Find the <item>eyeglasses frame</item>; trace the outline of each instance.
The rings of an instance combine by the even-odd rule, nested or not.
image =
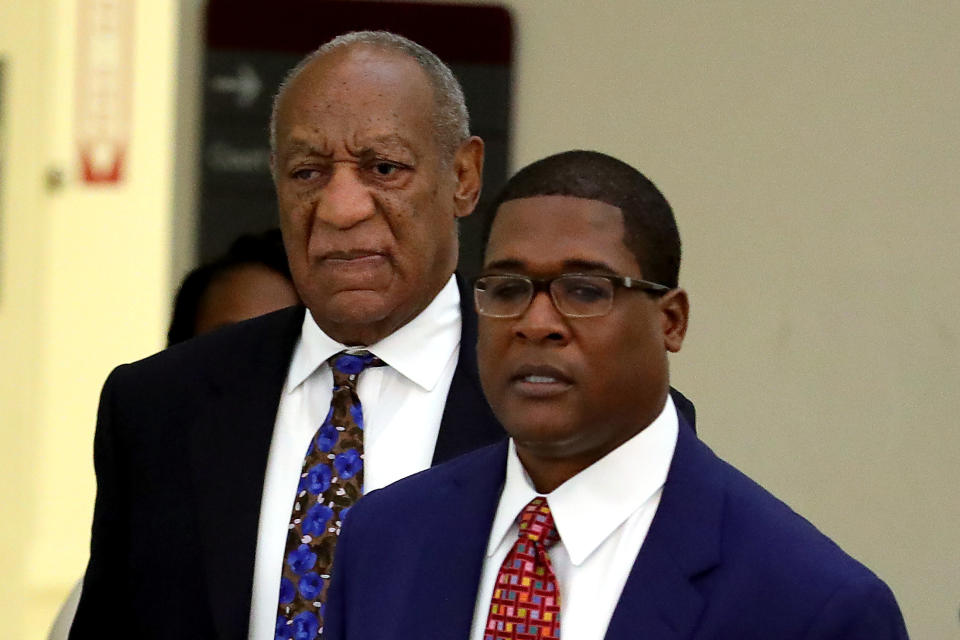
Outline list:
[[[537,294],[541,292],[547,292],[554,307],[562,316],[570,318],[579,318],[602,317],[608,314],[613,304],[613,295],[610,308],[602,314],[590,315],[569,314],[561,311],[551,288],[554,281],[570,277],[583,277],[604,279],[614,284],[614,291],[618,287],[633,290],[637,290],[657,296],[662,296],[675,288],[650,281],[617,274],[579,273],[563,273],[563,274],[549,278],[533,278],[526,275],[503,273],[482,274],[472,279],[471,283],[474,293],[474,305],[478,314],[489,318],[505,319],[521,317],[529,308]],[[515,314],[507,315],[492,315],[481,311],[479,305],[477,284],[482,280],[490,277],[503,277],[512,278],[529,282],[533,289],[529,299],[523,310]]]

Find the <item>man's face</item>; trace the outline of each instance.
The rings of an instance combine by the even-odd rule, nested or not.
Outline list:
[[[663,408],[668,388],[667,351],[679,351],[686,325],[686,296],[682,290],[673,290],[659,299],[637,290],[616,289],[610,313],[600,317],[566,318],[557,311],[548,292],[538,292],[523,316],[513,318],[480,317],[478,351],[481,382],[494,412],[515,441],[522,461],[563,459],[583,469],[646,427]],[[566,273],[613,274],[640,278],[644,276],[633,253],[624,244],[624,225],[621,209],[599,201],[556,195],[510,200],[497,210],[486,251],[484,274],[518,274],[536,278],[551,278]]]
[[[272,159],[282,231],[293,277],[299,292],[320,327],[337,340],[351,344],[370,344],[393,332],[426,307],[455,269],[458,249],[455,218],[471,213],[479,192],[483,142],[474,137],[463,144],[452,159],[443,157],[434,135],[434,92],[426,75],[410,57],[358,44],[314,61],[291,85],[279,104],[277,116],[277,146]]]

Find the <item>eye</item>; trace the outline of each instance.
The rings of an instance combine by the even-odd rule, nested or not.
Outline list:
[[[563,293],[566,298],[577,303],[590,304],[605,300],[611,296],[612,292],[608,282],[604,280],[591,280],[580,278],[562,279]]]
[[[400,165],[392,162],[384,161],[378,161],[373,166],[373,170],[378,176],[385,177],[389,177],[393,175],[401,169]]]
[[[488,283],[487,288],[488,295],[495,300],[507,302],[524,298],[529,294],[529,288],[528,283],[522,280],[495,280]]]
[[[300,181],[304,181],[309,180],[317,176],[319,173],[316,169],[312,168],[302,168],[296,170],[291,173],[291,177],[295,180]]]

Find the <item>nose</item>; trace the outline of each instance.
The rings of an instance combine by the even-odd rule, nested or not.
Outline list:
[[[373,216],[375,212],[375,205],[372,195],[358,174],[357,168],[351,164],[337,164],[317,203],[317,218],[336,228],[348,229]]]
[[[534,295],[527,310],[514,322],[514,335],[519,338],[533,342],[556,344],[561,346],[567,343],[570,337],[569,328],[565,318],[559,313],[547,291],[538,291]]]

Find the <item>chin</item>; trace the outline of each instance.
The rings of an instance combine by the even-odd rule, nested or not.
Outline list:
[[[326,311],[325,316],[329,321],[340,324],[363,325],[378,322],[389,316],[394,308],[389,299],[382,293],[364,290],[365,291],[350,291],[334,294],[324,306]]]
[[[572,449],[576,449],[576,443],[580,438],[576,430],[568,424],[535,423],[523,422],[524,426],[520,427],[505,422],[505,429],[519,447],[543,457],[556,457],[565,455]]]
[[[537,439],[549,440],[566,437],[576,432],[580,422],[576,410],[568,403],[560,402],[555,399],[544,400],[538,399],[533,400],[511,396],[509,389],[498,402],[491,404],[497,417],[510,433],[526,434]]]
[[[330,335],[332,327],[361,327],[380,322],[389,316],[393,310],[390,300],[384,294],[371,291],[349,291],[331,294],[327,292],[304,296],[304,302],[319,326]]]

